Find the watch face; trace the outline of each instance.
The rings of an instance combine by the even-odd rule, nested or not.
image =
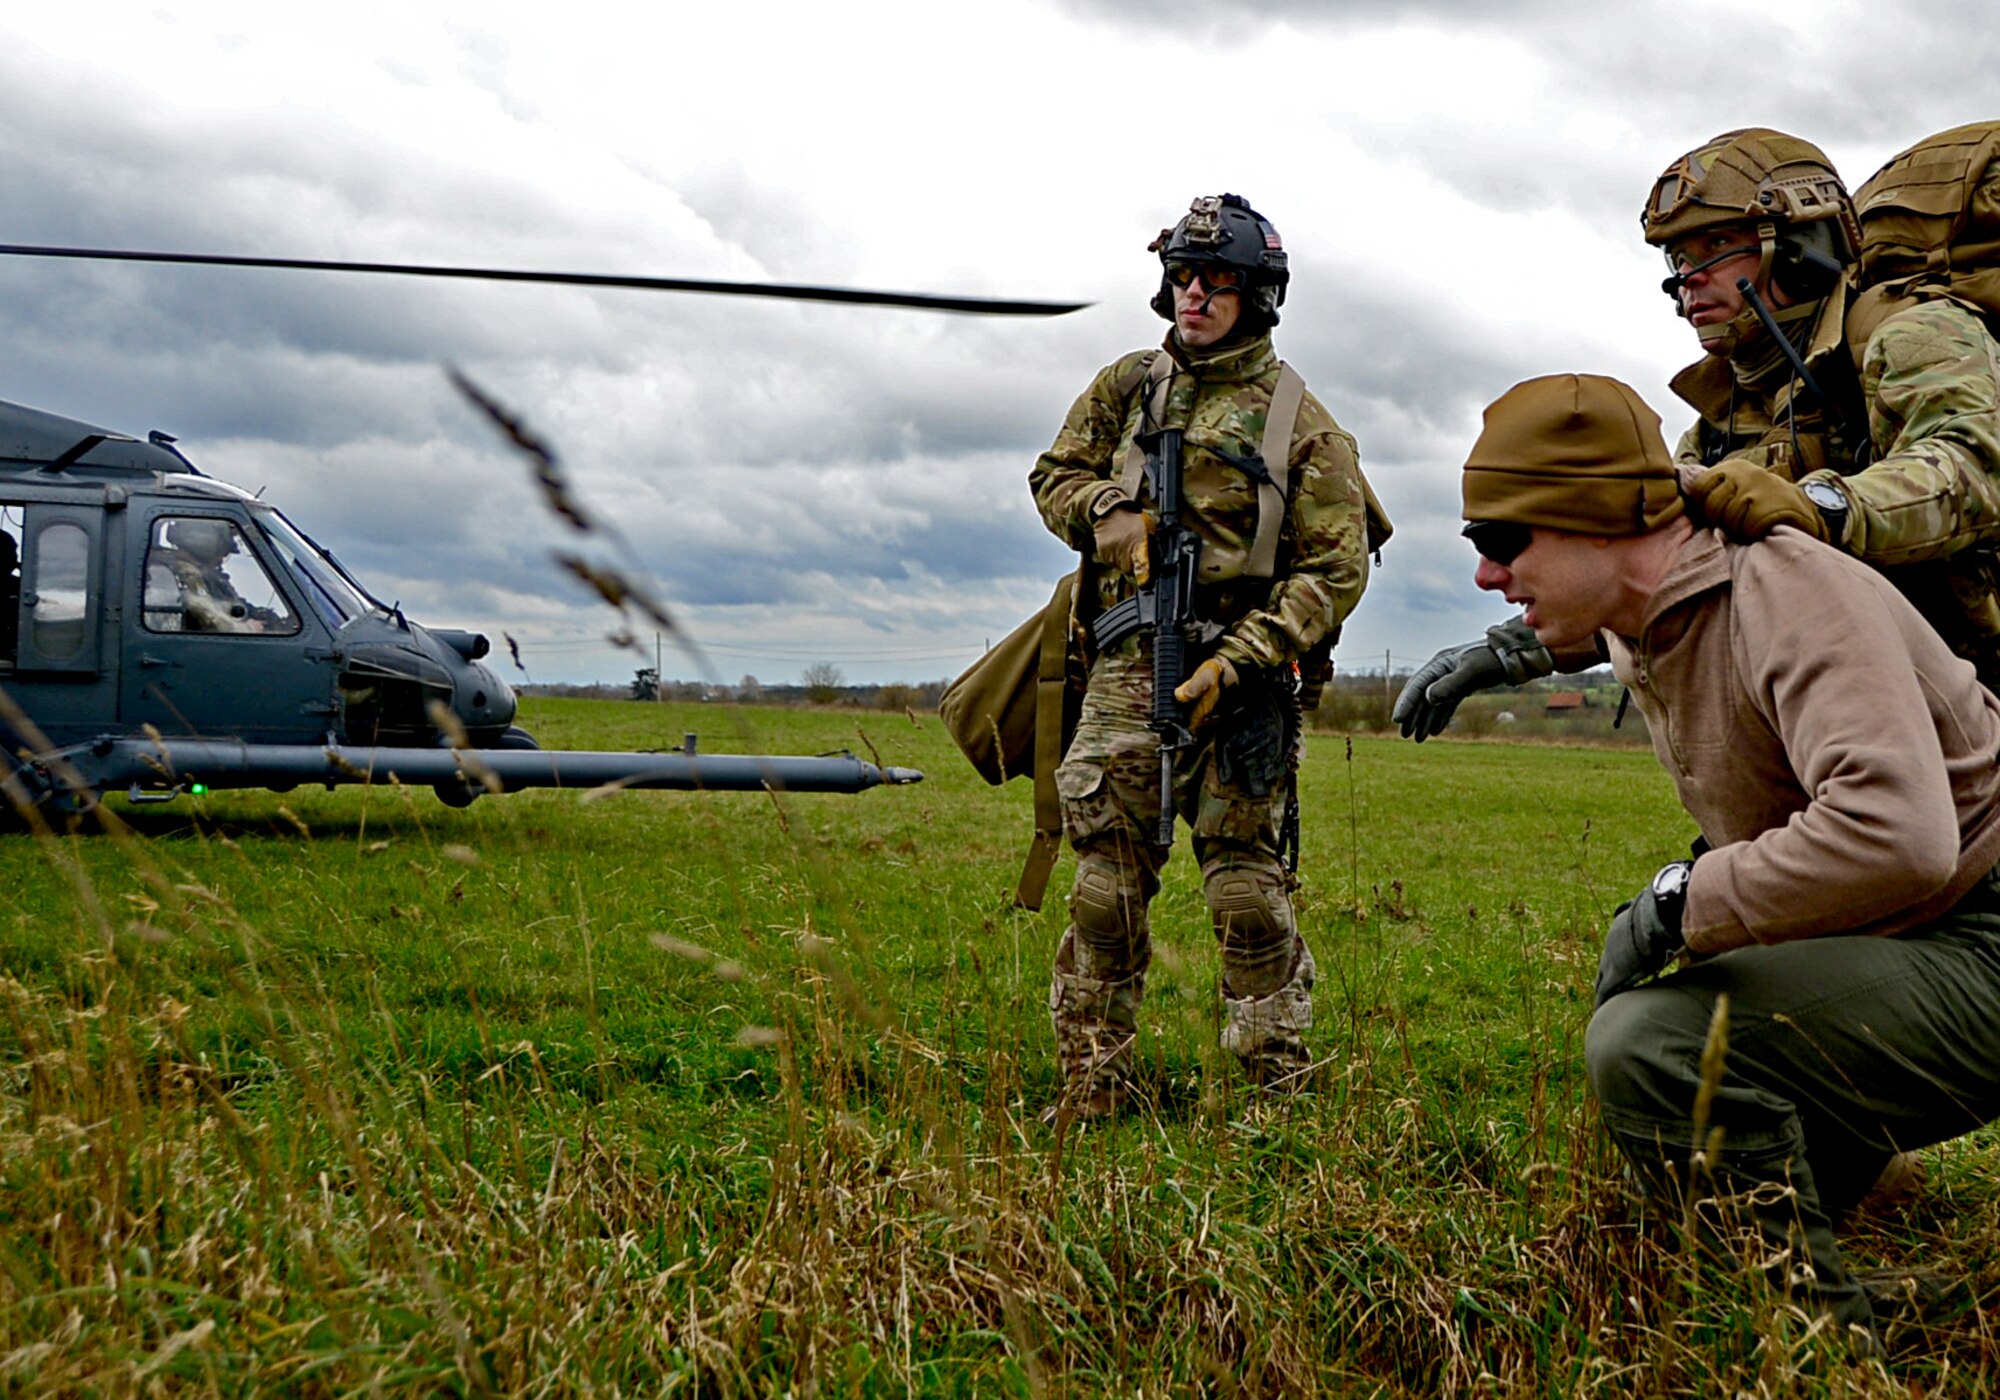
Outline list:
[[[1848,508],[1846,500],[1839,489],[1824,481],[1816,481],[1807,484],[1803,489],[1804,493],[1812,503],[1823,511],[1846,512]]]
[[[1683,896],[1691,875],[1691,862],[1677,862],[1658,871],[1653,881],[1652,888],[1656,898],[1677,899]]]

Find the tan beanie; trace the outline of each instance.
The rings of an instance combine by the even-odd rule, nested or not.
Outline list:
[[[1503,520],[1585,534],[1616,536],[1643,534],[1666,524],[1684,513],[1676,471],[1660,432],[1660,419],[1629,386],[1608,376],[1564,374],[1531,379],[1514,386],[1485,410],[1484,427],[1467,460],[1462,480],[1464,517],[1469,520]]]

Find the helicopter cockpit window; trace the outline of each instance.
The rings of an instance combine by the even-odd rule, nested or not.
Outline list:
[[[275,510],[261,510],[256,517],[268,540],[297,580],[329,629],[336,631],[353,619],[367,614],[373,606],[365,594],[345,575],[338,565]]]
[[[149,631],[284,635],[299,631],[299,619],[231,521],[203,517],[163,517],[153,524],[145,566],[142,615]]]

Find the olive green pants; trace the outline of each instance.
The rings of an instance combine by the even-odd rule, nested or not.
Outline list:
[[[1869,1323],[1869,1302],[1844,1265],[1832,1235],[1833,1218],[1859,1200],[1892,1155],[1956,1137],[2000,1115],[2000,881],[1991,875],[1950,913],[1931,926],[1891,938],[1831,935],[1730,951],[1613,998],[1593,1016],[1585,1045],[1590,1080],[1614,1139],[1652,1191],[1680,1203],[1681,1195],[1736,1201],[1760,1233],[1781,1283],[1844,1323]],[[1728,995],[1727,1057],[1708,1121],[1724,1133],[1713,1177],[1688,1181],[1701,1053],[1718,999]]]

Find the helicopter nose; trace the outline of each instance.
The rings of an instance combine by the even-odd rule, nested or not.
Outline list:
[[[518,700],[510,685],[483,665],[475,662],[468,665],[457,690],[457,707],[464,722],[473,727],[485,728],[510,724],[517,712]]]

